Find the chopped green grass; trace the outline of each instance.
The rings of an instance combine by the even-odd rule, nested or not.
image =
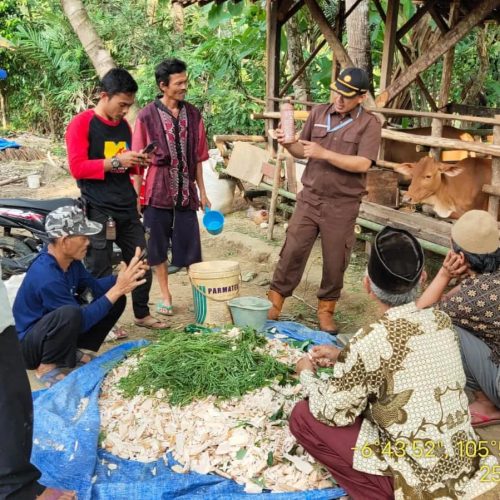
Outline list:
[[[161,389],[165,388],[170,404],[183,406],[197,399],[201,399],[212,395],[222,399],[228,399],[241,396],[250,391],[270,384],[275,381],[282,383],[290,382],[294,367],[283,364],[261,350],[268,340],[251,329],[243,329],[237,337],[230,338],[224,333],[187,334],[182,332],[168,331],[164,333],[159,341],[140,350],[138,366],[126,377],[120,380],[119,387],[128,398],[138,394],[152,394]]]

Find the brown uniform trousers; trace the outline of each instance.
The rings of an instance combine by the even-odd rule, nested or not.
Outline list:
[[[343,278],[344,272],[348,265],[355,238],[354,231],[354,226],[359,209],[360,201],[355,198],[331,198],[319,197],[303,191],[298,195],[296,207],[287,232],[285,243],[280,254],[280,258],[271,283],[271,289],[279,293],[284,297],[290,297],[300,282],[311,250],[316,238],[320,233],[323,258],[323,271],[321,284],[316,297],[322,300],[335,300],[339,298],[343,285]]]

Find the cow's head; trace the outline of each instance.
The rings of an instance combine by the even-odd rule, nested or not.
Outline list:
[[[404,163],[394,169],[395,171],[411,178],[411,183],[405,198],[412,203],[420,203],[438,192],[443,180],[443,175],[453,177],[461,173],[464,168],[455,164],[446,164],[435,160],[431,157],[424,157],[417,163]]]

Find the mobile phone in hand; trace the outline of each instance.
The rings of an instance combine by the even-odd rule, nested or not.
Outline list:
[[[157,141],[153,141],[147,145],[142,151],[143,154],[149,154],[155,151],[158,146],[158,142]]]

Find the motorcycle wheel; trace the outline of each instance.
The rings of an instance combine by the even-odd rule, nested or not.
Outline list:
[[[10,236],[2,236],[0,239],[0,262],[2,269],[2,280],[9,278],[14,273],[10,269],[12,260],[31,254],[33,252],[30,247],[20,240]]]

